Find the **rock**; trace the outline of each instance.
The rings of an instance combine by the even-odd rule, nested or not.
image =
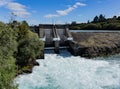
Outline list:
[[[23,70],[23,73],[32,73],[32,69],[26,69],[28,70]]]
[[[36,60],[34,63],[34,66],[39,66],[39,64]]]

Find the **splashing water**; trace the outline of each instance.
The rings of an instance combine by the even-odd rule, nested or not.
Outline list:
[[[38,61],[40,64],[40,66],[37,66],[33,68],[33,73],[29,74],[22,75],[18,76],[15,80],[16,83],[19,84],[19,89],[120,89],[120,55],[106,58],[96,58],[93,60],[83,58],[79,57],[75,57],[71,55],[66,51],[62,51],[61,54],[57,55],[58,54],[52,54],[46,53],[45,56],[45,60],[38,60]]]

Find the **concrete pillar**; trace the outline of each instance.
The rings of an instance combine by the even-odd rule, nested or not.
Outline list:
[[[55,44],[54,49],[55,53],[59,54],[59,41],[54,41],[54,46]]]
[[[79,55],[79,46],[75,43],[72,41],[67,41],[68,46],[69,44],[69,49],[68,50],[72,55],[77,56]]]

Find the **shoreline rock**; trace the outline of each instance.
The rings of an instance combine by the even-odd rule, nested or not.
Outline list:
[[[24,74],[27,74],[32,73],[34,65],[35,66],[39,66],[40,65],[36,60],[34,61],[33,61],[29,64],[25,66],[18,70],[18,72],[16,76]]]
[[[32,73],[34,65],[35,66],[40,66],[40,64],[36,61],[38,59],[44,59],[44,49],[42,53],[42,54],[36,57],[36,59],[36,60],[31,60],[33,61],[31,61],[27,64],[22,67],[18,68],[18,70],[16,76],[24,74],[27,74]],[[19,66],[20,66],[20,65],[19,64]]]

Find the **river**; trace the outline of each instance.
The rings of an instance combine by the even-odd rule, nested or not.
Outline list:
[[[58,55],[53,53],[53,51],[46,51],[45,54],[45,60],[37,60],[40,64],[40,66],[37,66],[33,68],[33,73],[29,74],[26,74],[18,76],[15,80],[16,83],[19,84],[18,88],[21,89],[120,89],[120,55],[111,56],[109,57],[105,57],[90,59],[86,59],[78,56],[78,57],[73,56],[68,52],[65,50],[61,50],[61,53]]]

